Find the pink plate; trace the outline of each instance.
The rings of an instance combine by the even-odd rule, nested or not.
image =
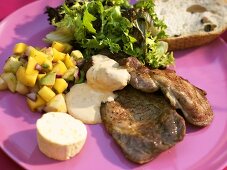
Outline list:
[[[199,129],[188,126],[186,135],[183,141],[171,149],[161,154],[154,160],[144,165],[140,165],[134,164],[125,159],[119,148],[105,131],[102,125],[93,125],[87,126],[88,132],[88,137],[85,146],[79,155],[70,160],[62,162],[53,160],[48,158],[41,153],[37,147],[35,123],[41,114],[30,112],[25,101],[25,97],[7,92],[0,92],[0,127],[1,131],[0,136],[0,147],[13,159],[19,164],[26,169],[37,169],[48,170],[52,169],[56,170],[61,169],[96,169],[100,170],[129,169],[153,169],[166,170],[181,169],[199,170],[204,169],[208,170],[221,169],[227,165],[227,68],[227,46],[223,40],[219,39],[210,44],[205,46],[175,53],[176,59],[176,72],[199,87],[207,91],[207,96],[212,106],[215,113],[215,117],[212,123],[209,127]],[[12,52],[14,44],[21,41],[34,46],[44,46],[42,39],[46,33],[53,29],[47,22],[47,16],[43,14],[45,6],[49,5],[54,6],[59,4],[62,0],[39,0],[20,9],[5,19],[0,26],[0,35],[1,39],[0,48],[0,65],[1,71],[5,61]]]

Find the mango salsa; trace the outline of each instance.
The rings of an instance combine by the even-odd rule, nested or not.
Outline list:
[[[0,75],[0,90],[6,90],[8,87],[5,81],[5,80],[2,79]]]
[[[30,100],[32,99],[27,98],[27,103],[31,111],[34,111],[32,112],[36,111],[36,109],[40,107],[45,105],[46,103],[38,94],[37,97],[36,101]]]
[[[60,52],[67,53],[71,51],[72,50],[72,46],[70,44],[66,43],[65,43],[54,41],[52,44],[52,48],[54,48]]]
[[[26,86],[33,87],[35,86],[38,74],[38,71],[33,73],[34,74],[26,74],[26,70],[25,67],[21,66],[20,66],[16,73],[16,77],[18,81],[19,81]]]
[[[64,95],[62,94],[58,94],[54,97],[47,103],[45,108],[43,109],[47,112],[67,112],[67,109]]]
[[[61,52],[60,52],[54,48],[53,49],[53,61],[55,62],[60,61],[58,60],[64,61],[65,57],[66,54]]]
[[[9,57],[5,64],[3,68],[4,72],[11,72],[15,74],[18,69],[22,64],[22,62],[18,60],[19,59],[14,56],[10,56],[12,57]]]
[[[68,69],[72,67],[75,67],[75,64],[77,64],[73,62],[73,58],[69,56],[71,55],[67,54],[66,54],[64,62],[66,66]]]
[[[68,87],[68,83],[62,78],[57,78],[53,87],[58,93],[63,93],[67,88]]]
[[[79,73],[79,69],[76,65],[76,60],[83,59],[83,55],[80,51],[76,50],[72,52],[72,46],[69,44],[56,41],[52,43],[51,47],[35,48],[24,43],[17,43],[14,47],[12,54],[7,60],[3,68],[3,73],[0,74],[0,90],[9,90],[12,92],[16,92],[27,97],[27,103],[31,111],[39,111],[37,112],[46,111],[58,111],[67,112],[67,109],[65,99],[65,94],[68,87],[68,82],[75,82],[75,77],[74,75]]]
[[[51,90],[52,89],[46,86],[43,86],[38,92],[38,93],[42,98],[43,99],[47,102],[49,102],[55,95],[55,93]]]
[[[27,49],[27,45],[24,43],[18,43],[14,46],[13,53],[19,55],[20,55],[24,53],[25,53],[26,49]]]
[[[17,81],[16,76],[12,73],[2,73],[1,77],[6,83],[8,88],[11,92],[15,92],[16,90]]]
[[[42,74],[38,74],[37,80],[38,79],[39,80],[45,76],[47,74],[44,73]]]
[[[29,46],[29,50],[30,52],[29,56],[34,58],[38,64],[42,65],[45,61],[49,58],[48,55],[40,51],[39,51],[33,47]]]
[[[64,74],[67,70],[67,69],[66,65],[61,61],[59,59],[56,65],[55,64],[52,70],[54,72],[60,75],[64,75]]]
[[[34,58],[30,56],[28,60],[28,63],[26,69],[26,74],[30,74],[29,75],[33,74],[37,74],[38,72],[38,70],[35,70],[36,64],[38,64],[36,60]]]

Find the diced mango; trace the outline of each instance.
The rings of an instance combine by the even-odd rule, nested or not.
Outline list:
[[[55,95],[55,94],[49,87],[45,86],[43,86],[38,92],[38,93],[42,98],[43,99],[47,102],[49,102]]]
[[[36,109],[40,107],[45,105],[46,103],[38,94],[37,97],[36,101],[30,100],[32,99],[27,98],[27,103],[29,107],[31,110],[32,111],[34,111],[32,112],[36,111]]]
[[[7,83],[4,81],[5,80],[0,77],[0,92],[2,90],[6,90],[8,88]]]
[[[56,63],[58,64],[55,64],[52,70],[54,72],[58,74],[64,75],[64,74],[67,70],[67,68],[65,64],[61,61],[60,60]]]
[[[64,61],[66,54],[61,52],[60,52],[54,48],[53,49],[53,61],[55,62],[60,61],[58,60]]]
[[[16,90],[17,81],[16,76],[12,73],[3,73],[2,72],[1,77],[6,83],[8,88],[11,92],[15,92]]]
[[[69,69],[70,67],[74,67],[76,63],[74,63],[75,61],[72,57],[71,58],[69,54],[66,54],[64,62],[67,68]]]
[[[67,88],[68,87],[68,83],[62,78],[57,78],[53,87],[58,93],[63,93]]]
[[[47,112],[67,112],[67,109],[64,95],[61,93],[62,94],[58,94],[49,101],[46,105],[44,109]]]
[[[24,53],[25,53],[26,49],[27,49],[27,45],[24,43],[18,43],[14,46],[13,53],[19,55],[20,55]]]
[[[33,74],[37,74],[38,72],[38,70],[35,70],[36,64],[38,64],[36,60],[34,58],[30,56],[28,60],[28,63],[26,69],[26,74],[30,74],[29,75]]]
[[[19,81],[17,81],[16,89],[16,93],[17,92],[23,95],[24,95],[28,93],[29,93],[29,88],[23,84]]]
[[[41,65],[48,59],[49,59],[49,56],[46,54],[40,51],[39,51],[33,47],[29,46],[29,52],[30,50],[29,55],[29,56],[33,57],[37,62],[37,63]]]
[[[63,43],[55,41],[53,41],[52,46],[52,48],[54,48],[60,52],[64,52],[65,48],[65,45]]]
[[[52,48],[54,48],[60,52],[68,53],[69,52],[72,50],[72,46],[70,44],[66,43],[58,42],[59,41],[54,41],[52,44]]]
[[[33,87],[35,86],[36,80],[38,75],[38,71],[32,74],[26,74],[26,70],[25,67],[22,66],[21,65],[17,71],[16,76],[18,81],[19,81],[26,86]]]

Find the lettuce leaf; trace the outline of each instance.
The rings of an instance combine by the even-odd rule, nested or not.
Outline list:
[[[50,23],[56,27],[56,31],[50,32],[46,37],[47,41],[61,40],[69,42],[74,46],[79,46],[86,58],[90,58],[94,54],[98,54],[101,50],[106,49],[113,53],[124,53],[129,56],[134,56],[144,63],[149,65],[154,68],[164,67],[174,63],[174,59],[173,54],[167,52],[167,44],[160,40],[166,37],[165,31],[166,27],[163,21],[158,19],[154,9],[154,4],[152,0],[141,0],[131,6],[127,0],[80,0],[74,1],[67,0],[64,4],[56,8],[47,7],[47,12],[49,16]]]

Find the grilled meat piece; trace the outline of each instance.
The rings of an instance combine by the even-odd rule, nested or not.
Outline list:
[[[176,143],[181,141],[184,137],[186,128],[184,120],[175,110],[161,93],[146,93],[136,89],[130,86],[126,86],[123,90],[117,92],[118,97],[113,102],[102,103],[100,111],[102,120],[104,125],[107,130],[112,136],[116,143],[119,145],[125,156],[127,158],[132,161],[140,164],[145,163],[153,159],[162,152],[174,146]]]
[[[175,71],[166,69],[164,70],[155,69],[151,70],[146,67],[135,58],[134,57],[130,57],[119,62],[121,65],[127,68],[127,69],[131,75],[131,79],[130,84],[134,87],[143,91],[148,92],[153,92],[159,89],[162,91],[176,109],[181,109],[187,121],[194,125],[199,126],[206,126],[210,124],[213,119],[213,112],[211,107],[206,97],[206,92],[193,85],[187,80],[177,75]]]

